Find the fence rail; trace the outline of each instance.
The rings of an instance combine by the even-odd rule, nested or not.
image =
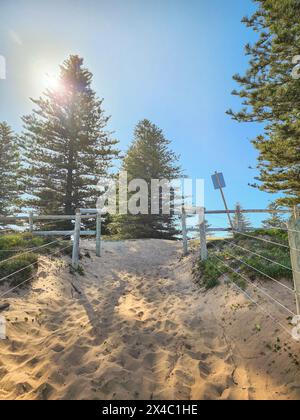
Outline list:
[[[72,263],[73,268],[77,270],[79,263],[79,255],[80,237],[89,236],[96,236],[96,255],[100,257],[101,255],[101,233],[102,217],[97,209],[77,209],[75,215],[34,215],[32,211],[27,215],[0,217],[0,223],[12,224],[17,222],[24,221],[28,223],[29,232],[37,236],[70,236],[73,240]],[[64,230],[35,230],[34,227],[35,223],[38,223],[51,220],[42,226],[49,225],[59,222],[74,221],[74,229]],[[82,220],[90,220],[95,218],[96,222],[96,226],[94,230],[81,230],[81,224]],[[0,232],[8,232],[13,230],[13,228],[0,229]]]
[[[257,257],[267,264],[273,264],[291,272],[293,276],[293,280],[294,288],[288,286],[271,275],[264,272],[262,268],[255,267],[242,257],[233,254],[225,250],[227,256],[233,261],[240,266],[238,269],[231,267],[216,243],[210,242],[214,251],[213,256],[237,276],[241,277],[250,287],[257,290],[267,299],[284,310],[292,317],[300,318],[300,219],[298,209],[285,209],[273,210],[267,209],[233,210],[207,210],[203,208],[202,211],[203,217],[199,219],[199,223],[194,227],[186,227],[187,212],[182,212],[182,238],[184,255],[188,255],[188,232],[198,232],[200,242],[199,249],[200,258],[203,261],[210,257],[207,245],[207,233],[212,232],[227,232],[232,234],[234,239],[236,235],[240,235],[252,240],[261,241],[287,250],[290,254],[291,266],[286,265],[279,262],[266,255],[262,255],[258,252],[246,248],[225,237],[220,239],[232,249],[237,249],[245,254]],[[246,232],[232,228],[225,228],[220,226],[206,228],[205,215],[211,215],[236,214],[238,213],[260,214],[267,213],[275,214],[279,213],[291,215],[286,227],[282,226],[275,229],[288,233],[289,244],[280,243],[268,238],[255,235],[257,229],[250,229]],[[272,296],[272,294],[257,285],[241,272],[242,267],[246,267],[249,270],[274,282],[292,293],[296,302],[296,311],[291,310],[284,304]],[[287,328],[270,313],[262,308],[260,304],[233,282],[234,286],[259,307],[260,310],[274,320],[291,336],[296,337]],[[300,325],[298,328],[297,339],[300,338]]]
[[[64,221],[71,220],[75,220],[76,215],[33,215],[32,218],[33,221],[54,220],[53,221],[61,220]],[[0,217],[0,223],[10,223],[20,221],[27,221],[31,218],[30,214],[28,215],[12,216],[4,217]],[[96,216],[96,211],[94,211],[94,214],[82,214],[81,218],[84,219],[90,219]]]
[[[188,255],[189,232],[198,232],[200,242],[199,253],[202,262],[211,256],[207,244],[207,232],[225,232],[242,235],[248,238],[265,242],[285,249],[290,252],[291,260],[291,266],[289,267],[259,253],[241,246],[225,238],[221,238],[225,243],[246,253],[256,256],[269,263],[274,264],[291,271],[294,283],[294,288],[288,286],[277,279],[250,264],[242,257],[226,252],[233,262],[240,264],[239,268],[235,268],[223,257],[218,245],[211,243],[215,251],[214,256],[233,273],[243,279],[251,288],[259,291],[267,299],[293,317],[300,314],[300,220],[295,212],[291,210],[276,210],[264,209],[242,210],[207,210],[203,208],[198,214],[199,220],[195,227],[187,228],[187,211],[183,209],[181,218],[182,222],[182,238],[184,255]],[[96,256],[101,257],[101,231],[102,221],[101,214],[95,209],[78,209],[74,215],[36,215],[32,214],[13,217],[0,217],[0,222],[8,224],[23,221],[29,224],[27,228],[33,235],[43,236],[71,237],[72,243],[64,247],[46,254],[50,256],[72,247],[72,265],[75,270],[79,267],[80,238],[84,236],[96,236]],[[255,228],[248,232],[243,232],[231,228],[217,227],[206,228],[205,215],[229,214],[241,213],[280,213],[293,215],[286,228],[281,228],[288,233],[289,245],[276,242],[263,237],[257,237]],[[296,311],[292,310],[266,290],[253,282],[241,271],[243,266],[273,281],[291,293],[296,302]],[[75,229],[61,230],[35,230],[35,224],[40,223],[44,226],[66,221],[72,221]],[[232,281],[233,286],[259,307],[260,311],[266,314],[291,335],[290,331],[272,314],[264,309],[259,303]],[[96,225],[95,230],[82,230],[82,221],[95,219]],[[52,244],[63,242],[59,239],[37,247],[26,250],[26,253],[34,252],[41,248],[46,248]],[[19,272],[37,264],[35,262],[0,279],[0,284]],[[18,285],[1,294],[0,299],[21,285],[31,280],[36,276],[31,276]],[[19,253],[0,261],[0,265],[23,254]],[[8,232],[12,229],[4,227],[0,232]],[[3,250],[7,253],[11,250]],[[46,223],[43,221],[51,221]]]
[[[290,209],[280,209],[276,210],[268,209],[242,209],[238,211],[236,210],[207,210],[205,209],[204,213],[208,215],[219,214],[229,214],[244,213],[242,214],[249,213],[260,214],[260,213],[264,214],[269,213],[273,214],[271,213],[291,214],[292,210]]]

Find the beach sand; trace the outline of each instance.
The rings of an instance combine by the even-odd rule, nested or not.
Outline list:
[[[191,272],[195,254],[183,259],[180,242],[151,240],[104,242],[101,259],[95,256],[95,244],[88,241],[82,242],[82,254],[89,253],[80,260],[86,275],[70,275],[66,258],[53,260],[41,257],[38,279],[33,281],[30,287],[7,296],[4,301],[10,303],[10,308],[1,314],[7,318],[7,340],[0,340],[0,399],[190,399],[300,399],[300,369],[298,363],[300,344],[295,342],[270,318],[263,314],[242,294],[225,284],[207,292],[202,290],[193,280]],[[272,296],[279,296],[294,311],[293,295],[268,281],[267,287]],[[286,322],[287,315],[252,291],[250,286],[249,291],[273,315]],[[7,290],[5,284],[0,291]]]

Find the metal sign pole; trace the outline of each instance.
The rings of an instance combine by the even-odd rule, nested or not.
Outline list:
[[[225,208],[229,223],[234,234],[234,226],[230,216],[230,214],[225,197],[222,186],[220,181],[218,172],[216,170],[215,175],[218,185],[219,189],[221,193],[222,198]]]

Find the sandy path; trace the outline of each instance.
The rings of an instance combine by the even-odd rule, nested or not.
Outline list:
[[[286,343],[289,348],[275,353],[270,349],[279,336],[282,343],[284,339],[270,320],[264,323],[263,319],[244,297],[223,286],[207,293],[201,292],[191,279],[191,258],[181,259],[181,246],[175,242],[147,240],[143,241],[107,242],[103,244],[103,256],[99,259],[94,254],[94,244],[85,241],[83,248],[90,251],[91,258],[84,257],[82,261],[86,276],[75,278],[52,262],[50,276],[44,273],[33,285],[33,290],[9,297],[11,308],[5,315],[9,318],[8,329],[9,340],[0,342],[0,398],[37,399],[219,399],[284,399],[300,397],[299,367],[289,354],[299,354],[299,344]],[[69,281],[74,282],[81,291],[81,296],[75,292]],[[253,331],[258,322],[264,331]]]

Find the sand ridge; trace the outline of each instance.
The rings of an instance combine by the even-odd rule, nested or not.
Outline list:
[[[225,285],[204,293],[193,280],[191,273],[194,256],[181,258],[181,244],[173,241],[141,240],[138,241],[104,242],[101,259],[95,256],[94,243],[87,241],[82,243],[83,254],[87,251],[91,254],[81,260],[86,275],[73,277],[58,261],[45,261],[45,273],[32,283],[32,289],[7,297],[11,307],[5,314],[8,319],[8,341],[0,341],[0,399],[238,399],[300,399],[299,367],[294,356],[299,354],[299,344],[288,342],[271,320],[267,320],[241,295]],[[275,353],[271,347],[279,340],[283,348]],[[254,330],[259,323],[261,331]],[[71,286],[72,281],[80,294]]]

